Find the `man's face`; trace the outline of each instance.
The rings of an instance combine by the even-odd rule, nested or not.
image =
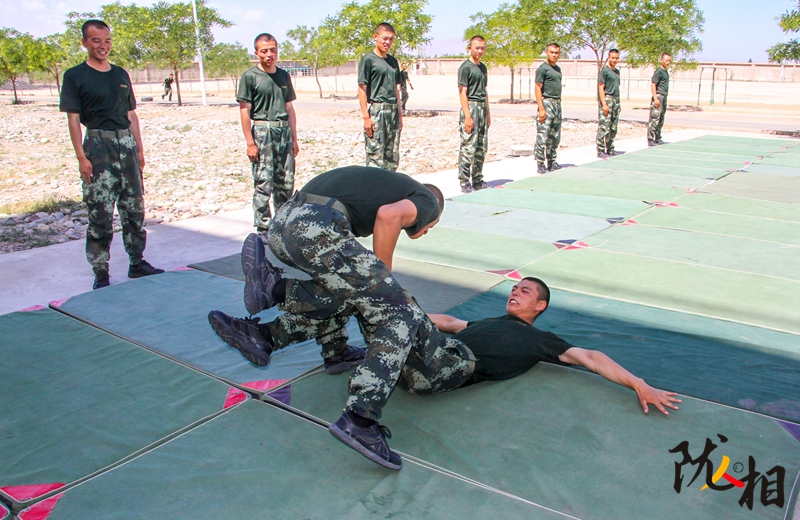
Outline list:
[[[90,57],[94,60],[105,62],[107,61],[109,52],[111,51],[112,45],[110,30],[106,28],[98,28],[93,26],[89,26],[86,31],[87,37],[82,39],[82,44],[87,50]]]
[[[614,68],[616,67],[620,59],[620,55],[617,53],[610,53],[608,59],[608,63],[609,67],[613,69]]]
[[[547,60],[550,65],[554,65],[558,60],[560,56],[560,48],[555,46],[549,46],[546,50],[546,56]]]
[[[486,51],[486,42],[482,40],[478,39],[474,39],[470,44],[469,50],[472,58],[475,62],[480,62],[482,58]]]
[[[668,55],[664,55],[660,60],[661,66],[665,69],[666,69],[670,66],[672,59],[672,57]]]
[[[522,280],[513,287],[507,301],[506,310],[508,314],[516,316],[529,321],[545,309],[547,305],[545,301],[539,299],[539,293],[537,284],[527,280]]]
[[[256,55],[262,68],[266,70],[270,70],[274,67],[276,62],[278,59],[278,45],[276,41],[263,40],[259,40],[256,45]]]
[[[412,235],[407,233],[408,237],[413,240],[420,238],[428,233],[428,231],[434,227],[439,221],[438,217],[438,219],[424,227],[415,234]]]
[[[374,36],[376,43],[376,47],[384,53],[388,53],[390,49],[393,44],[395,37],[395,33],[384,29],[380,29],[379,31],[374,34]]]

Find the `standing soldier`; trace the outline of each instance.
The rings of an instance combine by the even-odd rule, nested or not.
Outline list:
[[[406,110],[406,104],[409,97],[408,91],[406,83],[410,86],[412,90],[414,89],[413,85],[410,81],[409,76],[407,70],[407,63],[403,63],[401,73],[401,92],[402,110],[404,114]]]
[[[491,124],[491,119],[487,91],[487,67],[480,62],[486,50],[486,41],[482,36],[476,35],[471,38],[469,44],[470,58],[464,61],[458,70],[458,88],[461,107],[460,122],[461,145],[460,149],[458,174],[462,192],[467,193],[488,187],[483,180],[482,169],[488,145],[488,128]]]
[[[251,162],[254,185],[253,205],[254,213],[254,225],[259,234],[265,234],[272,216],[269,204],[271,195],[276,212],[292,196],[294,188],[295,157],[299,152],[296,129],[296,117],[292,103],[296,98],[289,74],[276,65],[278,58],[278,45],[276,39],[268,33],[261,33],[254,40],[255,53],[260,63],[244,72],[240,80],[236,99],[239,103],[241,124],[247,147],[247,155]]]
[[[167,95],[170,102],[172,99],[172,84],[174,81],[174,75],[171,73],[168,78],[165,79],[163,83],[164,93],[162,96],[162,101]]]
[[[537,69],[535,77],[535,89],[538,108],[537,129],[537,138],[535,148],[535,157],[538,164],[537,173],[542,174],[559,169],[560,165],[556,162],[557,152],[561,137],[562,109],[561,105],[562,75],[560,67],[556,65],[560,55],[560,45],[551,42],[546,49],[546,61]]]
[[[664,144],[661,138],[661,132],[664,122],[667,109],[667,99],[669,87],[669,74],[667,70],[671,62],[672,56],[668,53],[662,53],[660,60],[660,65],[656,70],[652,78],[651,85],[651,102],[647,136],[648,146],[655,146]]]
[[[69,133],[78,161],[82,182],[83,199],[87,206],[89,224],[86,233],[86,256],[95,274],[93,290],[109,286],[109,251],[113,236],[113,213],[115,203],[120,216],[124,246],[130,261],[128,277],[134,278],[163,273],[142,258],[146,245],[146,232],[143,226],[145,212],[142,170],[145,162],[135,98],[128,73],[123,69],[108,62],[108,55],[112,47],[110,28],[101,20],[89,20],[82,25],[82,44],[87,50],[88,56],[85,62],[65,71],[60,99],[60,111],[67,113]],[[81,123],[87,128],[85,141],[82,137]]]
[[[620,73],[616,66],[621,55],[617,49],[611,49],[609,53],[607,65],[602,68],[598,77],[598,92],[599,106],[598,117],[597,156],[604,159],[618,154],[614,148],[614,141],[618,128],[620,109]]]
[[[395,31],[389,23],[381,23],[376,28],[374,36],[376,43],[376,47],[361,59],[358,66],[358,96],[364,123],[366,155],[366,165],[396,171],[399,163],[399,144],[402,127],[402,113],[398,109],[401,98],[399,87],[401,76],[397,60],[388,53],[395,39]]]

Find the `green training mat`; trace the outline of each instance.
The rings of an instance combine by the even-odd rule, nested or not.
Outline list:
[[[739,153],[724,153],[720,150],[715,150],[713,154],[706,150],[693,150],[670,145],[656,147],[620,156],[624,160],[625,156],[630,157],[632,161],[636,158],[645,158],[649,161],[658,162],[674,162],[692,164],[699,162],[711,161],[715,167],[732,168],[738,169],[760,159],[765,155],[772,152],[763,151],[757,154],[751,151]]]
[[[637,256],[663,259],[687,264],[714,267],[793,280],[800,281],[800,247],[728,236],[707,234],[666,228],[639,225],[637,226],[615,226],[597,235],[585,239],[585,243],[596,249]]]
[[[454,201],[510,208],[521,208],[545,212],[578,215],[600,219],[628,217],[632,216],[647,208],[645,203],[638,201],[601,197],[597,197],[557,193],[544,193],[518,190],[496,189],[484,189],[469,194],[456,197]]]
[[[778,153],[763,159],[759,164],[796,168],[800,167],[800,155],[793,153]]]
[[[403,240],[399,242],[395,251],[395,258],[405,258],[448,266],[480,271],[511,271],[536,259],[552,253],[556,250],[552,243],[504,236],[500,235],[435,227],[423,239],[413,240]]]
[[[660,173],[651,173],[635,171],[592,168],[580,166],[576,167],[564,168],[550,175],[543,177],[533,177],[510,183],[503,186],[513,189],[519,188],[526,189],[526,184],[536,184],[537,181],[550,178],[555,179],[568,179],[604,182],[645,187],[673,189],[687,191],[699,187],[710,180],[706,179]]]
[[[17,508],[22,507],[48,492],[76,482],[116,464],[135,453],[223,410],[230,387],[219,382],[55,311],[43,309],[30,312],[16,312],[0,316],[0,335],[3,339],[3,360],[0,364],[0,422],[0,496]]]
[[[796,222],[692,209],[687,207],[658,207],[639,216],[634,220],[641,224],[687,230],[710,234],[718,234],[774,242],[780,244],[800,245],[800,223]],[[686,198],[682,200],[693,200],[690,196]]]
[[[703,179],[715,179],[727,173],[727,169],[717,168],[704,168],[691,165],[677,164],[675,161],[662,163],[646,163],[629,161],[627,162],[618,161],[602,160],[589,163],[582,166],[583,168],[622,171],[634,171],[653,174],[666,174],[672,176],[682,176]]]
[[[792,177],[800,177],[800,165],[797,167],[780,166],[761,163],[757,163],[746,167],[745,171],[751,173],[755,173],[773,175],[778,175]]]
[[[428,312],[438,313],[490,288],[503,280],[496,275],[472,271],[464,271],[460,269],[405,258],[397,257],[393,259],[392,272],[403,287],[416,298],[421,307]],[[244,277],[241,267],[241,254],[235,255],[190,266],[204,271],[235,279],[244,282]],[[294,271],[301,274],[303,278],[309,278],[306,274],[293,269],[291,273],[287,267],[286,275],[294,278]],[[371,241],[366,240],[365,246],[371,247]]]
[[[193,270],[186,270],[147,277],[76,296],[60,304],[59,310],[194,368],[230,384],[256,390],[262,390],[282,381],[289,380],[322,364],[320,347],[311,341],[302,343],[274,352],[268,367],[258,367],[247,362],[238,351],[224,343],[212,330],[207,319],[208,312],[215,309],[237,317],[247,317],[243,302],[243,284],[227,278]],[[363,342],[354,319],[348,327],[355,345]],[[277,308],[272,308],[259,314],[263,321],[269,321],[278,315]]]
[[[741,160],[741,157],[734,159],[714,159],[705,154],[698,154],[693,157],[686,153],[679,156],[660,155],[660,156],[632,153],[611,158],[606,161],[613,167],[617,164],[630,164],[632,163],[646,165],[667,165],[676,164],[687,167],[694,168],[703,168],[722,171],[734,169],[740,169],[749,164],[751,162]]]
[[[646,200],[653,200],[672,201],[686,193],[683,189],[656,187],[591,179],[584,179],[549,177],[533,177],[505,185],[505,189],[531,190],[529,191],[559,193],[634,200],[639,201]]]
[[[778,138],[758,138],[731,136],[710,135],[705,135],[692,140],[692,142],[703,143],[720,143],[728,145],[743,146],[774,146],[777,150],[783,146],[792,147],[797,146],[798,141]]]
[[[664,154],[671,155],[677,152],[688,152],[703,153],[712,158],[722,155],[729,156],[743,157],[745,161],[765,156],[774,152],[780,147],[767,145],[751,146],[728,145],[704,143],[697,143],[693,141],[672,142],[667,146],[661,146],[651,149],[654,155]],[[665,149],[666,147],[667,151],[661,151]]]
[[[758,174],[758,173],[736,172],[703,187],[700,191],[709,193],[755,199],[798,204],[800,200],[800,178],[792,177]]]
[[[589,248],[563,249],[558,253],[517,270],[521,276],[538,276],[556,288],[597,296],[602,296],[630,302],[713,317],[800,334],[800,323],[797,312],[800,307],[800,282],[785,279],[625,254]],[[745,293],[748,304],[742,304]]]
[[[406,461],[402,471],[387,470],[367,460],[336,440],[323,428],[265,404],[251,400],[148,454],[67,492],[55,505],[49,520],[97,518],[232,518],[245,519],[268,518],[305,519],[338,518],[358,519],[377,518],[423,518],[459,520],[465,518],[524,518],[551,520],[565,517],[536,506]]]
[[[764,471],[780,464],[786,471],[786,495],[800,468],[800,442],[774,419],[688,398],[668,417],[653,409],[646,416],[641,410],[634,392],[582,371],[541,363],[520,377],[500,382],[485,382],[425,399],[396,390],[384,410],[381,422],[391,428],[390,448],[512,494],[581,519],[666,519],[753,518],[753,512],[737,504],[741,491],[700,491],[698,482],[686,488],[695,468],[689,465],[682,470],[689,473],[679,494],[674,490],[675,466],[683,457],[669,451],[688,441],[691,456],[700,457],[706,438],[716,439],[719,432],[729,439],[711,458],[716,466],[723,454],[735,462],[747,461],[750,455]],[[325,421],[336,421],[347,397],[346,376],[335,377],[316,373],[297,382],[292,389],[292,406]],[[758,518],[783,519],[784,509],[757,504]]]
[[[794,222],[800,222],[800,205],[787,203],[714,194],[698,192],[694,192],[679,200],[680,207],[720,213]]]
[[[800,377],[800,343],[798,336],[735,323],[553,289],[549,308],[536,319],[536,327],[555,333],[577,347],[602,351],[633,373],[653,386],[794,422],[800,422]],[[446,312],[468,322],[503,314],[513,282],[504,283]]]

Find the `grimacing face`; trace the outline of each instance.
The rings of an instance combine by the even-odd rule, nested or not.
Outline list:
[[[517,316],[523,319],[532,319],[547,307],[547,303],[539,298],[539,292],[537,284],[528,280],[520,280],[512,289],[507,301],[506,312],[511,315]]]

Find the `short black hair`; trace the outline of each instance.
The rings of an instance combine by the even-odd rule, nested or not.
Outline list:
[[[272,35],[268,33],[260,33],[254,40],[254,47],[257,51],[257,44],[259,41],[263,41],[268,42],[272,41],[277,43],[277,39]]]
[[[549,307],[550,295],[550,290],[546,283],[542,280],[536,277],[529,276],[522,279],[524,281],[528,281],[533,283],[537,285],[538,289],[539,300],[544,300],[547,304],[545,310]]]
[[[614,48],[613,47],[610,51],[609,49],[609,56],[612,53],[620,54],[620,51],[618,49]]]
[[[552,47],[556,47],[560,49],[560,45],[558,43],[552,42],[546,46],[546,49]]]
[[[93,27],[97,29],[108,29],[110,32],[110,28],[104,21],[97,19],[90,19],[83,24],[81,28],[82,38],[85,39],[87,38],[87,32],[89,27]]]
[[[660,57],[660,59],[663,59],[664,56],[668,56],[672,58],[672,55],[670,53],[666,52],[664,52]]]
[[[439,216],[443,213],[445,200],[443,195],[440,189],[434,185],[430,184],[423,184],[434,196],[437,200],[439,204],[440,209]]]
[[[396,32],[393,26],[387,22],[383,22],[379,24],[378,24],[375,29],[375,34],[377,34],[382,31],[386,31],[391,32],[396,35]]]
[[[474,35],[470,38],[469,42],[468,47],[471,47],[472,42],[475,40],[479,40],[484,42],[485,44],[486,40],[483,36],[479,35]]]

